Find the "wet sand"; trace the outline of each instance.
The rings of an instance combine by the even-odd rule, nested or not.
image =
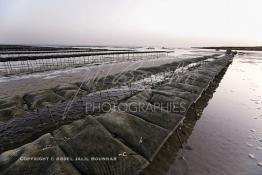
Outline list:
[[[145,66],[137,65],[139,63],[130,64],[129,62],[129,66],[121,64],[125,63],[110,65],[96,66],[94,68],[91,72],[88,72],[87,77],[90,78],[97,76],[101,77],[109,74],[110,70],[114,69],[118,73],[123,71],[123,66],[125,71],[129,70],[135,70],[142,67],[147,67],[157,66],[156,68],[144,69],[152,72],[153,74],[158,72],[165,71],[169,66],[176,70],[178,62],[173,63],[165,66],[158,66],[165,63],[177,61],[188,62],[187,64],[194,63],[202,61],[199,67],[197,65],[195,72],[193,67],[191,74],[189,70],[188,74],[182,71],[181,77],[175,80],[170,84],[164,84],[164,89],[157,89],[160,91],[155,94],[155,92],[146,95],[142,98],[148,99],[144,103],[149,103],[154,104],[159,101],[163,101],[166,102],[171,99],[178,103],[182,102],[186,104],[186,109],[189,109],[196,96],[192,94],[201,94],[210,85],[210,81],[224,68],[229,64],[232,57],[221,57],[221,59],[214,59],[215,57],[209,60],[208,57],[202,57],[190,60],[190,56],[184,56],[182,59],[174,57],[172,57],[155,60],[153,62],[145,61]],[[179,121],[166,122],[166,117],[161,120],[157,119],[157,114],[152,119],[149,114],[144,114],[140,116],[141,114],[128,114],[128,110],[126,114],[114,112],[110,113],[96,117],[94,118],[103,125],[107,130],[111,132],[112,136],[109,138],[112,140],[116,139],[127,145],[129,147],[135,149],[135,151],[142,155],[142,160],[148,160],[152,161],[157,153],[159,149],[169,136],[165,136],[168,130],[172,129],[175,125],[175,130],[177,126],[175,122]],[[58,73],[54,74],[51,73],[51,77],[45,73],[43,76],[33,77],[35,79],[34,82],[37,80],[47,80],[52,82],[61,84],[66,81],[61,80],[60,73],[66,73],[71,78],[75,80],[72,76],[78,76],[82,75],[82,81],[86,77],[80,72],[84,69],[86,72],[86,68],[79,68],[79,70],[76,69],[72,69],[72,72],[66,71],[67,72],[59,71]],[[50,108],[46,108],[42,111],[37,111],[38,114],[43,114],[44,119],[49,121],[56,120],[56,117],[61,118],[61,113],[53,113],[55,109]],[[17,128],[19,129],[14,131],[26,137],[31,135],[33,130],[32,127],[21,128],[21,123],[26,122],[26,120],[30,120],[30,117],[25,117],[25,119],[18,119],[13,121],[21,120],[20,124],[16,126],[16,125],[12,128]],[[1,81],[4,83],[11,84],[18,81],[24,82],[24,80],[32,80],[31,74],[29,77],[22,78],[18,79],[9,79],[9,81]],[[141,148],[136,142],[138,139],[140,134],[144,138],[145,146]],[[93,123],[95,120],[88,117],[83,120],[85,125],[86,122],[90,124],[89,122]],[[7,138],[8,134],[15,138],[15,134],[10,133],[6,132],[4,127],[3,135]],[[167,93],[167,91],[171,90],[166,96],[172,96],[172,93],[177,97],[171,98],[166,97],[161,93]],[[144,167],[147,163],[140,162],[140,167],[135,171],[138,171]],[[83,109],[83,104],[79,106],[75,110],[79,112]],[[173,92],[172,89],[180,89],[180,92]],[[13,144],[14,149],[17,145],[13,142],[11,142],[6,144]],[[116,121],[120,120],[127,121],[121,124]],[[185,112],[179,111],[178,113],[181,115],[185,115]],[[138,96],[133,98],[133,100],[139,99],[142,96]],[[198,52],[191,54],[191,57],[199,54]],[[32,85],[34,88],[34,83],[27,83],[27,86]],[[80,114],[72,113],[73,116],[80,116]],[[104,66],[108,66],[105,71],[100,71],[106,67]],[[51,83],[42,83],[47,84],[49,89]],[[154,140],[150,140],[153,136],[157,138]],[[82,153],[83,149],[79,149],[79,153]],[[134,123],[140,124],[138,128]],[[151,128],[150,133],[146,130]],[[32,114],[35,112],[30,112],[26,114]],[[44,102],[45,98],[39,101]],[[152,128],[159,129],[159,131],[152,129]],[[203,62],[203,60],[207,59],[207,62]],[[42,123],[42,118],[40,118],[40,123]],[[16,122],[11,122],[10,126]],[[41,99],[44,95],[40,94]],[[162,81],[166,81],[164,77]],[[36,97],[40,95],[36,93]],[[83,122],[77,121],[73,123]],[[90,136],[86,134],[82,136]],[[179,143],[177,139],[175,143]],[[33,145],[39,142],[34,142]],[[101,149],[104,149],[101,144]],[[160,83],[158,87],[162,86]],[[162,117],[166,115],[161,114]],[[154,132],[158,133],[152,135]],[[178,114],[177,119],[180,117]],[[38,169],[34,166],[35,170]],[[218,82],[213,84],[218,84],[219,80]],[[78,140],[82,142],[82,139]],[[98,140],[92,140],[95,142]],[[43,150],[47,150],[44,147]],[[98,168],[96,171],[100,171]],[[207,54],[212,54],[210,53],[204,53]],[[126,103],[132,102],[133,101],[130,101]],[[82,127],[78,128],[81,130]],[[49,96],[51,94],[46,94]],[[67,127],[65,125],[65,130]],[[45,137],[50,137],[46,135]],[[115,138],[110,138],[113,136]],[[166,60],[167,62],[162,61]],[[165,77],[165,74],[162,76]],[[108,99],[111,100],[111,97]],[[65,77],[64,75],[61,77]],[[22,94],[24,93],[22,90]],[[100,92],[101,98],[102,96]],[[136,115],[136,117],[132,116]],[[191,94],[190,96],[187,95]],[[29,148],[30,152],[30,145]]]

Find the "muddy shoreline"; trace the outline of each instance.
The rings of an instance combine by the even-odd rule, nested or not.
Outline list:
[[[145,87],[146,81],[142,81],[142,84],[137,86],[140,93],[130,94],[130,90],[135,91],[129,87],[127,95],[120,95],[123,99],[116,98],[117,102],[117,106],[129,106],[128,110],[121,111],[113,109],[104,114],[100,114],[93,116],[87,116],[80,120],[76,117],[81,117],[81,110],[83,113],[83,107],[80,100],[75,102],[69,110],[69,119],[77,120],[70,124],[63,126],[49,134],[45,134],[36,141],[13,150],[5,152],[1,155],[6,161],[0,163],[3,174],[10,173],[16,174],[17,168],[23,175],[28,172],[22,161],[16,160],[22,155],[38,155],[54,153],[54,149],[61,149],[62,153],[56,151],[54,155],[79,156],[90,155],[102,156],[103,154],[115,156],[123,151],[131,155],[126,158],[117,156],[119,160],[115,162],[105,162],[99,165],[95,162],[84,163],[85,166],[77,161],[71,161],[69,164],[56,162],[46,162],[45,165],[50,172],[53,166],[58,166],[62,168],[69,168],[70,171],[77,171],[84,175],[87,172],[95,174],[112,173],[120,168],[124,174],[138,174],[155,159],[159,151],[166,141],[176,130],[184,119],[186,113],[199,98],[208,87],[215,81],[215,77],[228,66],[233,56],[227,56],[214,59],[207,62],[203,62],[198,66],[189,67],[188,71],[181,69],[179,74],[162,74],[162,80],[156,84],[152,83],[153,88],[145,89],[141,89],[141,85]],[[35,125],[39,130],[38,124],[45,124],[45,127],[54,124],[56,119],[61,120],[62,112],[50,110],[52,108],[47,108],[38,115],[36,111],[33,116],[39,116],[42,121],[34,120],[39,122]],[[9,130],[11,136],[15,135],[11,131],[18,132],[22,136],[22,140],[31,135],[27,133],[36,129],[19,127],[19,123],[14,122],[10,122],[8,126],[1,125],[4,130],[2,138],[11,139],[12,137],[7,138]],[[40,164],[36,164],[33,161],[26,164],[34,171],[38,171]],[[131,110],[136,108],[141,102],[145,108],[148,106],[154,107],[152,112],[149,108],[137,111]],[[107,95],[96,94],[101,98],[94,98],[100,100],[103,96],[108,100],[113,100],[107,91]],[[158,106],[159,101],[163,104],[172,104],[170,109],[165,106]],[[53,138],[58,139],[63,138],[63,141],[49,143]],[[177,68],[177,63],[166,65],[168,67]],[[146,70],[156,73],[158,69],[151,69]],[[15,157],[15,164],[13,160],[8,157]],[[119,89],[118,92],[115,97],[119,97]],[[54,170],[61,173],[58,168]],[[8,167],[12,164],[12,170]],[[160,74],[163,68],[161,65]],[[58,106],[53,106],[58,110]],[[8,144],[13,142],[4,142]],[[111,167],[111,170],[105,167]],[[117,169],[112,168],[117,166]]]

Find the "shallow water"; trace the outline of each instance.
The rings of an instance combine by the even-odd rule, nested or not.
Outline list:
[[[223,54],[222,52],[214,51],[208,51],[204,50],[202,51],[198,49],[176,49],[175,52],[169,54],[169,56],[161,56],[160,58],[156,58],[152,56],[145,56],[141,57],[139,56],[135,59],[133,61],[129,60],[128,61],[123,58],[119,58],[118,62],[108,62],[104,61],[97,65],[93,64],[87,65],[83,65],[82,67],[52,70],[47,71],[38,73],[37,72],[28,74],[24,74],[9,76],[4,76],[0,75],[0,83],[3,82],[15,81],[20,80],[32,78],[50,79],[52,78],[64,76],[66,74],[72,74],[72,73],[80,75],[90,69],[93,69],[92,72],[96,69],[105,69],[114,65],[118,64],[118,67],[111,68],[114,73],[123,68],[129,67],[129,70],[133,70],[139,67],[143,67],[158,66],[164,64],[170,63],[179,60],[183,60],[187,59],[201,56],[205,56],[215,54]],[[56,60],[48,59],[46,61],[55,66],[54,62],[52,62]],[[16,66],[22,64],[18,61],[11,63]],[[5,69],[0,61],[0,70]],[[137,51],[149,51],[142,48],[141,49],[137,49]],[[72,59],[80,60],[84,57],[77,57]],[[108,56],[103,59],[110,59]],[[65,54],[63,52],[57,54]],[[52,53],[46,53],[49,54],[54,54]],[[161,50],[160,48],[156,50]]]
[[[196,124],[193,132],[185,144],[184,149],[180,150],[175,160],[168,171],[167,175],[243,175],[262,175],[262,52],[245,52],[245,55],[237,55],[234,59],[233,63],[228,69],[213,97],[204,111],[200,119]]]

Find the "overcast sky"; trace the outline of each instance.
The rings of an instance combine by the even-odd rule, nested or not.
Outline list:
[[[262,5],[261,0],[0,0],[0,44],[47,44],[51,45],[55,44],[66,45],[131,45],[151,45],[180,47],[199,46],[236,45],[262,45]]]

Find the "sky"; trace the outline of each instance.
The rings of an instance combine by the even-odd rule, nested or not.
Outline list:
[[[0,0],[0,44],[59,45],[110,45],[141,46],[156,46],[179,47],[206,46],[239,46],[250,45],[248,46],[262,45],[262,1],[260,0]]]

